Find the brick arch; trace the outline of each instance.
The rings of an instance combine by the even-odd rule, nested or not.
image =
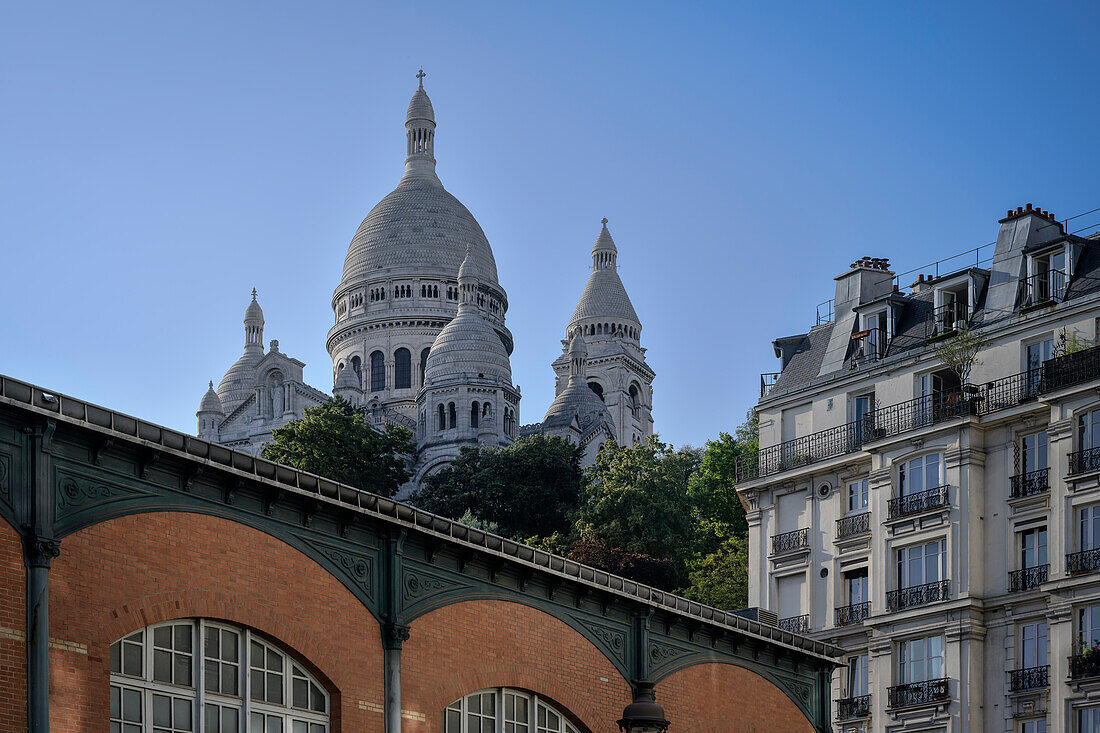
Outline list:
[[[108,717],[109,644],[132,630],[174,618],[205,617],[256,629],[299,657],[329,687],[334,731],[383,731],[382,716],[362,703],[383,703],[381,640],[376,621],[351,592],[313,560],[281,540],[244,524],[207,514],[174,511],[142,513],[113,518],[78,530],[65,538],[50,573],[50,637],[83,646],[83,651],[62,644],[51,650],[51,717],[58,730],[103,730]]]
[[[548,613],[523,604],[500,600],[473,600],[450,604],[424,614],[411,623],[410,636],[402,652],[403,707],[417,713],[417,720],[405,719],[409,732],[437,731],[444,708],[456,700],[481,688],[512,687],[545,696],[556,708],[590,731],[615,730],[615,721],[631,697],[630,686],[604,654],[572,627]]]
[[[679,733],[814,733],[814,726],[784,692],[767,679],[745,668],[722,662],[707,662],[690,666],[674,672],[656,684],[657,701],[664,709],[673,729]]]

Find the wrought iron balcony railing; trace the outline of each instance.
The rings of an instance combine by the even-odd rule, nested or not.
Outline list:
[[[1012,692],[1044,688],[1049,686],[1049,665],[1033,667],[1009,671],[1010,681],[1010,689]]]
[[[1073,475],[1100,470],[1100,447],[1097,447],[1069,453],[1069,474]]]
[[[870,614],[870,602],[863,602],[835,608],[835,626],[846,626],[860,623],[866,619]]]
[[[737,461],[735,473],[738,482],[760,478],[860,450],[866,443],[934,425],[950,419],[971,415],[982,416],[1027,402],[1040,395],[1100,378],[1100,345],[1047,360],[1040,367],[982,384],[950,389],[875,410],[861,419],[761,449],[756,453]],[[1071,453],[1071,473],[1100,469],[1100,455],[1093,457],[1081,456],[1080,470],[1074,471]]]
[[[906,495],[888,500],[888,520],[898,519],[948,507],[948,486],[942,486],[920,492]]]
[[[1017,499],[1035,495],[1049,491],[1049,468],[1044,468],[1011,477],[1010,498]]]
[[[870,695],[862,695],[853,697],[837,699],[836,703],[837,707],[837,720],[841,721],[865,718],[870,716]]]
[[[766,396],[777,381],[780,373],[762,373],[760,376],[760,397],[762,398]]]
[[[772,537],[772,556],[777,555],[804,550],[809,548],[809,528],[805,528],[779,534]]]
[[[944,580],[931,583],[904,588],[887,592],[887,606],[890,611],[900,611],[905,609],[923,606],[942,601],[948,600],[950,589],[950,580]]]
[[[968,320],[968,304],[957,300],[935,308],[929,312],[926,322],[926,339],[933,339],[943,337],[955,332],[960,326],[964,326]]]
[[[879,361],[885,357],[887,348],[887,335],[885,329],[873,328],[853,334],[853,339],[856,343],[852,359],[853,369],[855,365],[873,363]]]
[[[947,678],[940,678],[926,681],[906,683],[888,688],[888,703],[890,708],[895,708],[912,706],[948,700],[949,696],[949,682]]]
[[[809,630],[809,614],[783,618],[778,620],[777,625],[780,629],[788,632],[798,634],[807,633]]]
[[[1050,270],[1050,271],[1022,278],[1024,299],[1021,307],[1026,308],[1044,304],[1061,302],[1065,296],[1069,279],[1065,273],[1059,270]]]
[[[1039,588],[1041,584],[1046,582],[1048,578],[1049,564],[1037,566],[1011,571],[1009,574],[1009,592],[1015,592],[1033,590]]]
[[[866,533],[870,531],[870,512],[863,512],[863,513],[847,516],[840,519],[836,520],[836,539],[844,539]]]
[[[1094,548],[1066,555],[1066,570],[1069,575],[1077,575],[1093,573],[1100,571],[1100,548]]]
[[[1088,650],[1080,654],[1069,657],[1070,678],[1075,680],[1083,678],[1100,676],[1100,652]]]

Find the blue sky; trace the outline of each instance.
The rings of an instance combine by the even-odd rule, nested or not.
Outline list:
[[[243,348],[243,310],[256,286],[267,320],[265,337],[306,363],[306,381],[328,391],[332,368],[323,344],[347,246],[363,216],[401,177],[404,114],[420,65],[437,114],[437,167],[444,184],[476,215],[494,248],[516,344],[512,371],[523,392],[522,422],[538,421],[553,397],[552,359],[590,267],[589,251],[605,215],[620,250],[620,272],[643,323],[643,344],[656,374],[653,417],[664,440],[697,445],[737,424],[758,397],[758,373],[776,369],[770,340],[811,327],[815,304],[832,296],[833,277],[860,256],[888,257],[902,271],[992,241],[1004,210],[1032,201],[1062,218],[1100,206],[1100,58],[1095,45],[1100,18],[1097,4],[927,3],[163,3],[8,4],[0,22],[0,226],[3,260],[0,372],[190,432],[208,379],[216,383]],[[1073,224],[1100,224],[1097,213]]]

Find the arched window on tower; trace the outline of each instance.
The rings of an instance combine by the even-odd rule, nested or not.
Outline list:
[[[394,369],[395,389],[406,389],[411,388],[412,384],[411,373],[411,352],[406,348],[403,347],[396,350],[394,354]]]
[[[356,374],[359,385],[361,388],[362,382],[362,362],[359,356],[352,356],[351,363],[352,369]]]
[[[457,422],[457,414],[456,407],[454,402],[450,402],[448,405],[448,427],[452,429],[456,428]]]
[[[438,431],[441,432],[446,429],[446,419],[445,408],[443,404],[438,405]]]
[[[370,357],[370,392],[377,392],[384,391],[385,387],[385,366],[383,353],[379,351],[374,351]]]
[[[426,347],[421,351],[420,358],[420,385],[423,386],[425,379],[426,364],[430,351],[430,347]]]
[[[602,387],[599,383],[595,382],[588,382],[589,389],[599,397],[601,401],[605,401],[604,392]]]
[[[640,391],[636,383],[631,383],[628,394],[629,394],[629,403],[632,414],[634,417],[638,417],[639,413],[639,407]]]
[[[470,424],[472,428],[479,428],[479,403],[475,401],[471,404]]]

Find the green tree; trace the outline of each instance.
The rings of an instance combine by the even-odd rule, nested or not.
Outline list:
[[[450,466],[427,478],[410,500],[423,509],[454,518],[462,517],[467,511],[478,520],[496,525],[502,534],[516,539],[570,530],[570,515],[580,500],[583,475],[579,464],[584,450],[559,437],[536,435],[519,439],[506,448],[463,448]]]
[[[742,535],[732,535],[724,538],[714,551],[699,555],[688,564],[689,586],[681,592],[687,598],[725,610],[744,608],[748,602],[748,539]]]
[[[363,409],[338,397],[321,405],[306,409],[303,417],[273,431],[273,441],[264,448],[262,457],[387,497],[391,496],[410,478],[407,458],[417,450],[411,432],[403,427],[388,426],[384,432],[375,430],[366,424]]]
[[[695,530],[688,488],[690,478],[699,462],[698,452],[687,448],[678,451],[660,441],[656,435],[626,448],[609,441],[602,446],[593,465],[585,469],[589,485],[586,499],[576,514],[575,537],[597,537],[610,548],[653,558],[671,560],[682,571],[691,552]]]
[[[748,527],[744,508],[735,490],[735,465],[738,460],[756,451],[758,444],[758,419],[755,411],[749,411],[744,422],[735,431],[735,436],[722,431],[716,440],[707,441],[703,449],[698,468],[692,475],[689,484],[689,494],[692,504],[692,513],[698,523],[700,531],[699,543],[701,552],[707,553],[714,552],[728,535],[747,536]]]

